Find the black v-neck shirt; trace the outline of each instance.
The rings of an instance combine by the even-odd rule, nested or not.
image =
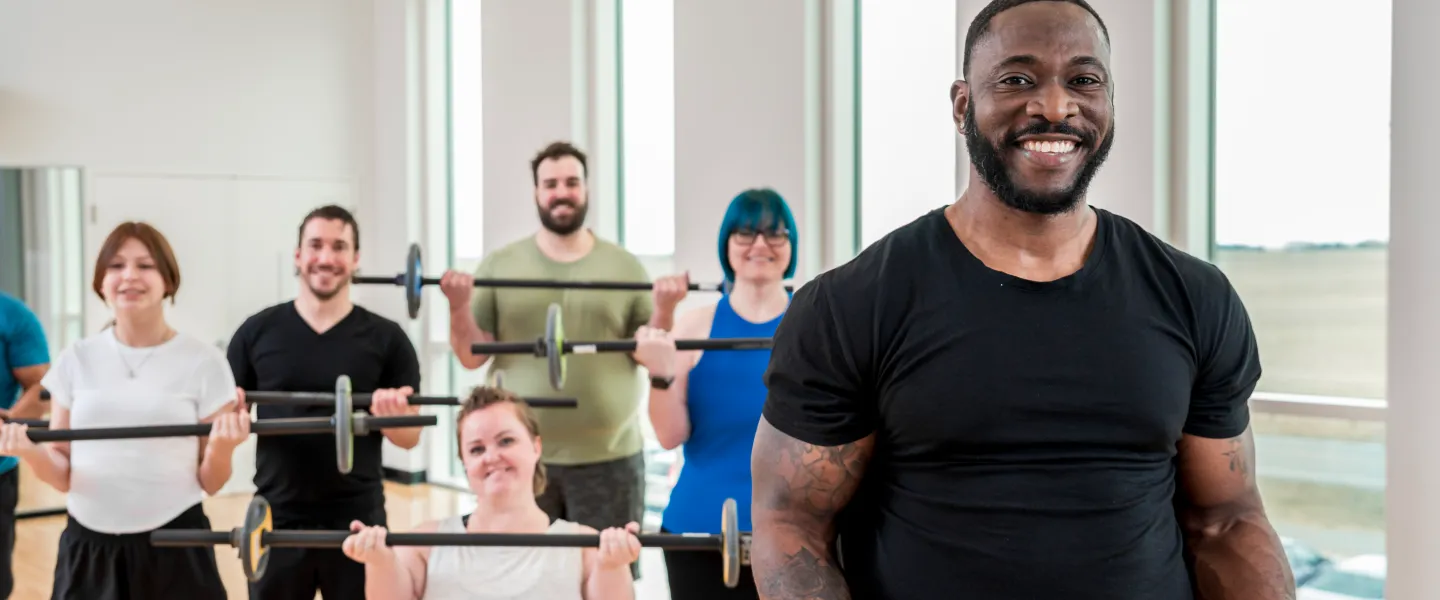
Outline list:
[[[1182,433],[1218,439],[1239,436],[1249,424],[1248,399],[1261,373],[1256,339],[1241,300],[1219,269],[1167,245],[1131,221],[1099,208],[1092,249],[1080,271],[1052,282],[1027,281],[989,268],[968,251],[939,208],[881,238],[848,263],[826,272],[798,290],[774,337],[764,417],[777,429],[810,444],[834,446],[876,434],[876,452],[839,527],[845,574],[855,598],[1191,600],[1181,531],[1172,502],[1177,485],[1174,458]]]
[[[314,392],[334,392],[339,375],[349,375],[354,393],[409,386],[420,392],[420,369],[415,348],[399,324],[358,306],[327,331],[318,333],[300,316],[292,301],[269,307],[248,318],[235,332],[227,353],[237,384],[245,390]],[[345,476],[338,473],[334,435],[289,435],[257,436],[255,485],[271,506],[277,522],[344,522],[344,528],[354,518],[368,523],[384,510],[382,454],[383,433],[374,432],[355,440],[353,472]],[[333,416],[333,406],[291,407],[262,404],[254,406],[259,419]]]

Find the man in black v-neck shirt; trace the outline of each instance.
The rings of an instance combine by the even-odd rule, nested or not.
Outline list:
[[[338,376],[348,375],[355,393],[402,389],[401,397],[420,388],[420,370],[415,349],[399,324],[349,302],[349,282],[358,261],[358,232],[353,217],[342,208],[330,206],[317,209],[303,221],[296,263],[302,278],[298,299],[269,307],[248,318],[234,334],[227,354],[238,385],[247,390],[333,392]],[[402,448],[412,448],[419,442],[420,428],[382,430],[355,439],[353,470],[344,476],[337,469],[333,435],[261,436],[257,438],[255,486],[272,507],[274,528],[348,530],[352,521],[385,526],[382,455],[384,438]],[[313,599],[317,589],[327,598],[364,598],[365,567],[345,557],[339,549],[273,548],[264,579],[250,585],[250,597],[259,600]],[[294,407],[259,404],[255,409],[258,418],[329,417],[335,412],[332,406]],[[377,401],[368,411],[377,415],[418,413],[418,407],[398,406],[394,393],[386,402]]]
[[[1084,192],[1114,138],[1108,33],[1089,5],[1077,0],[998,0],[980,12],[967,38],[964,79],[953,86],[954,116],[971,155],[971,185],[954,204],[922,215],[798,290],[776,334],[766,380],[769,394],[754,446],[752,567],[761,596],[770,600],[862,598],[873,600],[925,598],[1106,600],[1293,599],[1294,580],[1257,488],[1247,400],[1262,372],[1255,336],[1241,300],[1219,269],[1171,247],[1125,218],[1087,205]]]

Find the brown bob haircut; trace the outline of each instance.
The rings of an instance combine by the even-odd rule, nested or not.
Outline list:
[[[476,386],[463,402],[456,420],[457,451],[463,462],[464,448],[461,430],[466,417],[475,412],[499,404],[510,404],[518,417],[533,439],[539,437],[539,429],[538,422],[532,409],[523,399],[508,390],[486,386]],[[547,482],[546,471],[543,462],[537,461],[533,479],[534,493],[538,498],[543,492]]]
[[[179,265],[172,248],[165,236],[152,226],[144,222],[127,221],[117,226],[104,241],[97,256],[92,284],[92,289],[102,301],[106,300],[103,294],[102,285],[107,270],[107,266],[114,258],[126,241],[133,238],[146,247],[165,285],[165,298],[170,298],[173,305],[181,280]]]

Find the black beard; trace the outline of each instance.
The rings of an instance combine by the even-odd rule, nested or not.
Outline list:
[[[563,236],[571,234],[579,230],[584,224],[588,211],[588,204],[579,204],[571,200],[563,199],[557,201],[547,208],[537,204],[537,210],[542,226],[556,234]],[[572,215],[568,222],[560,222],[551,216],[550,210],[561,205],[568,206],[573,210]]]
[[[1089,184],[1107,157],[1114,140],[1114,127],[1096,148],[1094,135],[1074,128],[1066,123],[1038,122],[1019,131],[1008,134],[1005,139],[1005,148],[1013,147],[1020,136],[1050,133],[1072,135],[1080,138],[1079,148],[1094,148],[1079,170],[1074,181],[1068,188],[1052,193],[1041,193],[1019,188],[1010,176],[1010,170],[1000,150],[980,133],[974,119],[973,109],[967,108],[964,120],[964,135],[971,162],[984,182],[1005,205],[1017,210],[1033,214],[1052,215],[1064,213],[1074,209],[1085,195]]]

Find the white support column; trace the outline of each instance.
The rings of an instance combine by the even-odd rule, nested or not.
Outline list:
[[[1440,103],[1440,85],[1433,77],[1433,32],[1440,28],[1440,4],[1430,0],[1393,0],[1392,106],[1390,207],[1388,356],[1387,481],[1386,531],[1388,564],[1387,597],[1402,600],[1435,598],[1434,570],[1440,558],[1440,436],[1434,435],[1440,416],[1435,369],[1440,363],[1440,311],[1436,311],[1436,299],[1440,297],[1440,272],[1435,263],[1440,254],[1440,238],[1433,229],[1440,223],[1440,203],[1435,202],[1431,141],[1440,135],[1440,125],[1433,117],[1433,107]]]
[[[818,215],[809,215],[813,186],[823,185],[813,166],[821,154],[808,149],[819,122],[810,111],[818,115],[820,86],[814,83],[822,61],[807,61],[807,49],[818,52],[820,20],[807,12],[819,10],[817,3],[767,0],[675,0],[675,128],[676,236],[674,258],[676,269],[688,269],[693,279],[706,282],[719,281],[722,275],[717,256],[718,227],[729,201],[743,189],[771,186],[787,200],[801,230],[800,252],[819,255],[822,236]],[[801,268],[814,263],[806,256],[801,256]],[[807,279],[815,273],[797,272],[797,279]]]

